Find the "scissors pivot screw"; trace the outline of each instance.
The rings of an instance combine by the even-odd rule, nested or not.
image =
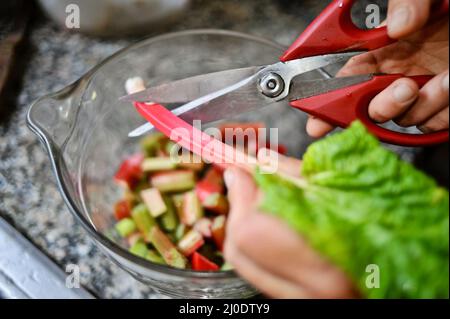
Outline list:
[[[271,72],[263,76],[259,82],[258,85],[260,92],[266,96],[272,98],[274,98],[280,95],[284,90],[285,86],[284,81],[281,76],[275,73]]]

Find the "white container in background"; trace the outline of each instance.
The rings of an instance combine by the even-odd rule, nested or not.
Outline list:
[[[175,22],[189,5],[190,0],[82,0],[39,0],[40,5],[44,12],[62,27],[75,31],[79,31],[95,35],[108,36],[140,34],[145,34],[155,28]],[[80,18],[79,29],[75,28],[71,28],[66,25],[66,21],[69,14],[74,13],[70,9],[70,5],[75,5],[79,8]]]

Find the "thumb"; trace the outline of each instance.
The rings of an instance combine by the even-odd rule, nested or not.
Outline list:
[[[244,171],[235,167],[233,167],[226,170],[224,174],[224,178],[228,191],[228,197],[230,204],[230,213],[229,222],[233,223],[237,222],[250,213],[254,209],[258,196],[258,189],[252,177]]]
[[[388,33],[390,37],[396,39],[402,38],[410,35],[415,32],[419,31],[426,23],[429,17],[432,0],[391,0],[389,3],[387,22]]]

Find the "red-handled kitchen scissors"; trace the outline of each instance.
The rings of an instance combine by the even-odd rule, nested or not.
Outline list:
[[[396,41],[389,38],[385,27],[369,30],[361,30],[354,25],[351,19],[351,9],[355,0],[335,0],[323,11],[285,53],[277,64],[231,70],[201,75],[157,86],[125,97],[124,99],[135,102],[151,101],[155,103],[166,105],[176,103],[185,104],[159,118],[150,105],[136,103],[139,112],[159,129],[163,127],[168,128],[175,122],[175,116],[187,121],[198,119],[204,122],[210,122],[226,118],[240,113],[253,111],[270,104],[288,100],[291,106],[306,112],[337,126],[345,128],[355,120],[360,119],[374,135],[384,142],[407,146],[425,146],[448,141],[448,130],[426,134],[410,134],[393,131],[380,127],[369,118],[368,107],[370,100],[396,80],[405,76],[400,74],[386,75],[378,75],[374,74],[306,81],[301,75],[331,65],[344,62],[361,51],[374,50],[388,45]],[[443,0],[433,7],[431,20],[448,15],[449,0]],[[433,77],[424,75],[409,77],[422,86]],[[129,134],[137,137],[153,127],[148,123]]]

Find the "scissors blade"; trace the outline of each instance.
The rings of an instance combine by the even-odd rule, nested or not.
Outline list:
[[[262,66],[254,66],[245,68],[228,70],[195,76],[149,88],[145,90],[119,98],[123,101],[140,102],[151,102],[160,104],[179,103],[195,100],[201,97],[229,86],[253,75],[263,68]]]
[[[292,78],[301,76],[302,74],[334,64],[345,62],[350,58],[362,52],[350,52],[352,53],[334,54],[305,58],[284,63],[280,62],[264,67],[252,67],[243,69],[223,71],[178,81],[180,83],[171,86],[171,90],[189,90],[188,85],[191,89],[191,92],[185,92],[184,97],[194,97],[196,94],[201,96],[184,105],[172,111],[176,115],[186,121],[200,120],[205,123],[229,117],[233,115],[245,113],[277,102],[273,99],[266,98],[257,89],[257,83],[260,74],[268,72],[277,72],[290,82]],[[238,77],[253,72],[252,75],[238,82],[204,95],[205,90],[200,89],[208,86],[202,84],[205,79],[212,81],[215,79],[223,85],[222,76]],[[163,89],[156,88],[143,91],[141,96],[153,102],[164,104],[176,101],[165,91],[166,96],[162,97],[158,91],[163,92]],[[154,127],[149,123],[147,123],[129,133],[129,137],[137,137],[151,130]],[[135,101],[136,95],[126,96],[125,99]],[[147,93],[152,90],[151,98]],[[193,80],[194,85],[189,84]]]
[[[143,135],[146,133],[151,132],[154,128],[154,126],[150,123],[146,123],[142,125],[130,132],[129,131],[128,137],[138,137]]]
[[[264,69],[271,69],[276,70],[281,68],[288,71],[293,74],[297,75],[305,73],[333,64],[344,62],[353,56],[362,52],[353,52],[351,53],[333,54],[311,57],[290,61],[286,63],[277,63],[267,66],[253,66],[244,68],[228,70],[195,76],[172,82],[166,83],[146,89],[146,90],[129,95],[120,98],[121,101],[140,102],[150,102],[162,104],[181,103],[195,100],[229,86],[255,74]]]
[[[272,99],[267,98],[257,92],[256,83],[258,80],[258,74],[255,74],[232,85],[192,101],[178,108],[171,110],[173,114],[178,116],[185,121],[190,122],[197,120],[207,123],[222,119],[231,117],[231,116],[248,112],[256,108],[260,108],[276,102]],[[150,123],[146,123],[129,133],[128,137],[137,137],[153,129],[153,127]]]

